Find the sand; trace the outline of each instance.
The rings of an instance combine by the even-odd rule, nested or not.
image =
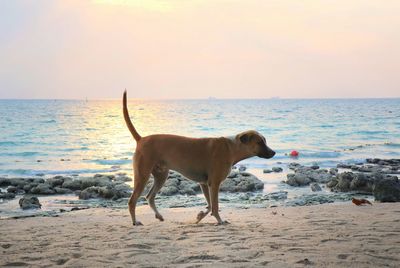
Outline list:
[[[400,267],[400,203],[389,203],[358,207],[349,202],[305,207],[232,209],[223,207],[221,215],[232,224],[221,226],[214,226],[215,219],[208,216],[198,225],[193,223],[199,208],[165,209],[161,211],[167,221],[158,222],[148,206],[138,207],[138,218],[146,225],[139,227],[132,227],[127,210],[105,208],[84,210],[65,213],[57,217],[42,217],[1,220],[0,265],[11,266],[24,265],[28,266],[107,267],[241,267],[302,267],[306,266],[323,267]]]

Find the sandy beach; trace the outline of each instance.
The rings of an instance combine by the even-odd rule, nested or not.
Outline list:
[[[46,267],[58,265],[69,267],[218,267],[301,267],[311,265],[317,267],[400,267],[400,203],[375,203],[371,206],[356,206],[349,202],[301,207],[254,208],[244,209],[222,208],[222,216],[232,224],[221,226],[215,226],[213,217],[208,216],[199,224],[194,224],[195,217],[200,208],[162,209],[166,222],[158,222],[149,208],[145,206],[138,207],[138,217],[146,225],[139,227],[132,227],[127,209],[117,209],[105,208],[82,210],[63,214],[58,217],[40,217],[2,220],[0,225],[1,241],[1,253],[0,266],[21,266]]]

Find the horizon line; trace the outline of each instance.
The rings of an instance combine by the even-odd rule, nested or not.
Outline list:
[[[314,97],[305,98],[291,97],[280,97],[258,98],[219,98],[215,97],[193,98],[138,98],[132,97],[127,100],[144,100],[148,101],[155,100],[153,101],[184,100],[206,100],[210,101],[221,100],[341,100],[374,99],[400,99],[400,95],[399,97]],[[122,96],[121,98],[0,98],[1,102],[3,100],[55,100],[86,101],[113,101],[122,100]]]

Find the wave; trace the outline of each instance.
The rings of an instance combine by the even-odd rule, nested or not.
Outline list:
[[[341,156],[341,153],[339,152],[327,152],[329,151],[321,152],[304,152],[303,154],[300,150],[300,154],[299,157],[310,158],[337,158]]]
[[[52,119],[54,120],[48,120],[40,121],[40,123],[48,124],[51,123],[56,123],[56,120]]]
[[[128,159],[98,159],[94,160],[91,160],[91,162],[101,165],[123,165],[131,163],[132,160]]]
[[[328,124],[322,124],[324,125],[319,125],[315,127],[324,128],[333,128],[336,126]]]
[[[58,149],[60,151],[66,152],[81,151],[86,151],[90,149],[86,146],[81,146],[83,147],[66,148]]]
[[[105,168],[103,169],[84,169],[62,170],[45,170],[23,169],[0,169],[0,175],[3,174],[8,176],[12,175],[23,176],[35,176],[52,175],[62,175],[87,174],[106,173],[115,172],[116,170],[112,168]]]
[[[18,144],[18,142],[6,141],[0,141],[0,146],[8,147],[9,146],[17,146]]]
[[[385,130],[359,130],[361,131],[357,131],[353,133],[367,135],[384,134],[389,134],[389,132]]]
[[[18,152],[16,153],[0,153],[0,156],[15,156],[24,157],[33,156],[44,155],[48,155],[43,153],[37,152]]]
[[[33,144],[33,142],[27,141],[0,141],[0,146],[7,147],[17,146],[22,145]]]
[[[387,142],[383,144],[385,145],[383,146],[398,148],[400,148],[400,143]]]

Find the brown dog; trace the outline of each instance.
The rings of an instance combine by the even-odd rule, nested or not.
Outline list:
[[[200,222],[211,210],[212,214],[217,220],[220,225],[228,222],[222,220],[219,215],[218,200],[218,196],[220,184],[224,181],[230,172],[233,165],[242,160],[251,157],[256,156],[264,158],[272,158],[276,153],[266,145],[266,140],[262,135],[255,131],[249,131],[243,132],[231,138],[224,137],[214,138],[192,138],[174,135],[165,134],[151,135],[145,137],[141,137],[134,127],[130,119],[127,107],[127,97],[125,91],[123,97],[123,113],[127,126],[137,143],[134,159],[133,167],[134,171],[134,190],[128,203],[133,225],[142,225],[136,218],[135,213],[136,203],[148,181],[151,173],[154,177],[154,183],[146,198],[150,206],[155,213],[155,217],[161,221],[165,220],[158,211],[155,204],[155,197],[167,179],[169,170],[175,170],[190,179],[200,184],[202,190],[208,205],[205,212],[201,211],[197,216],[197,222]]]

